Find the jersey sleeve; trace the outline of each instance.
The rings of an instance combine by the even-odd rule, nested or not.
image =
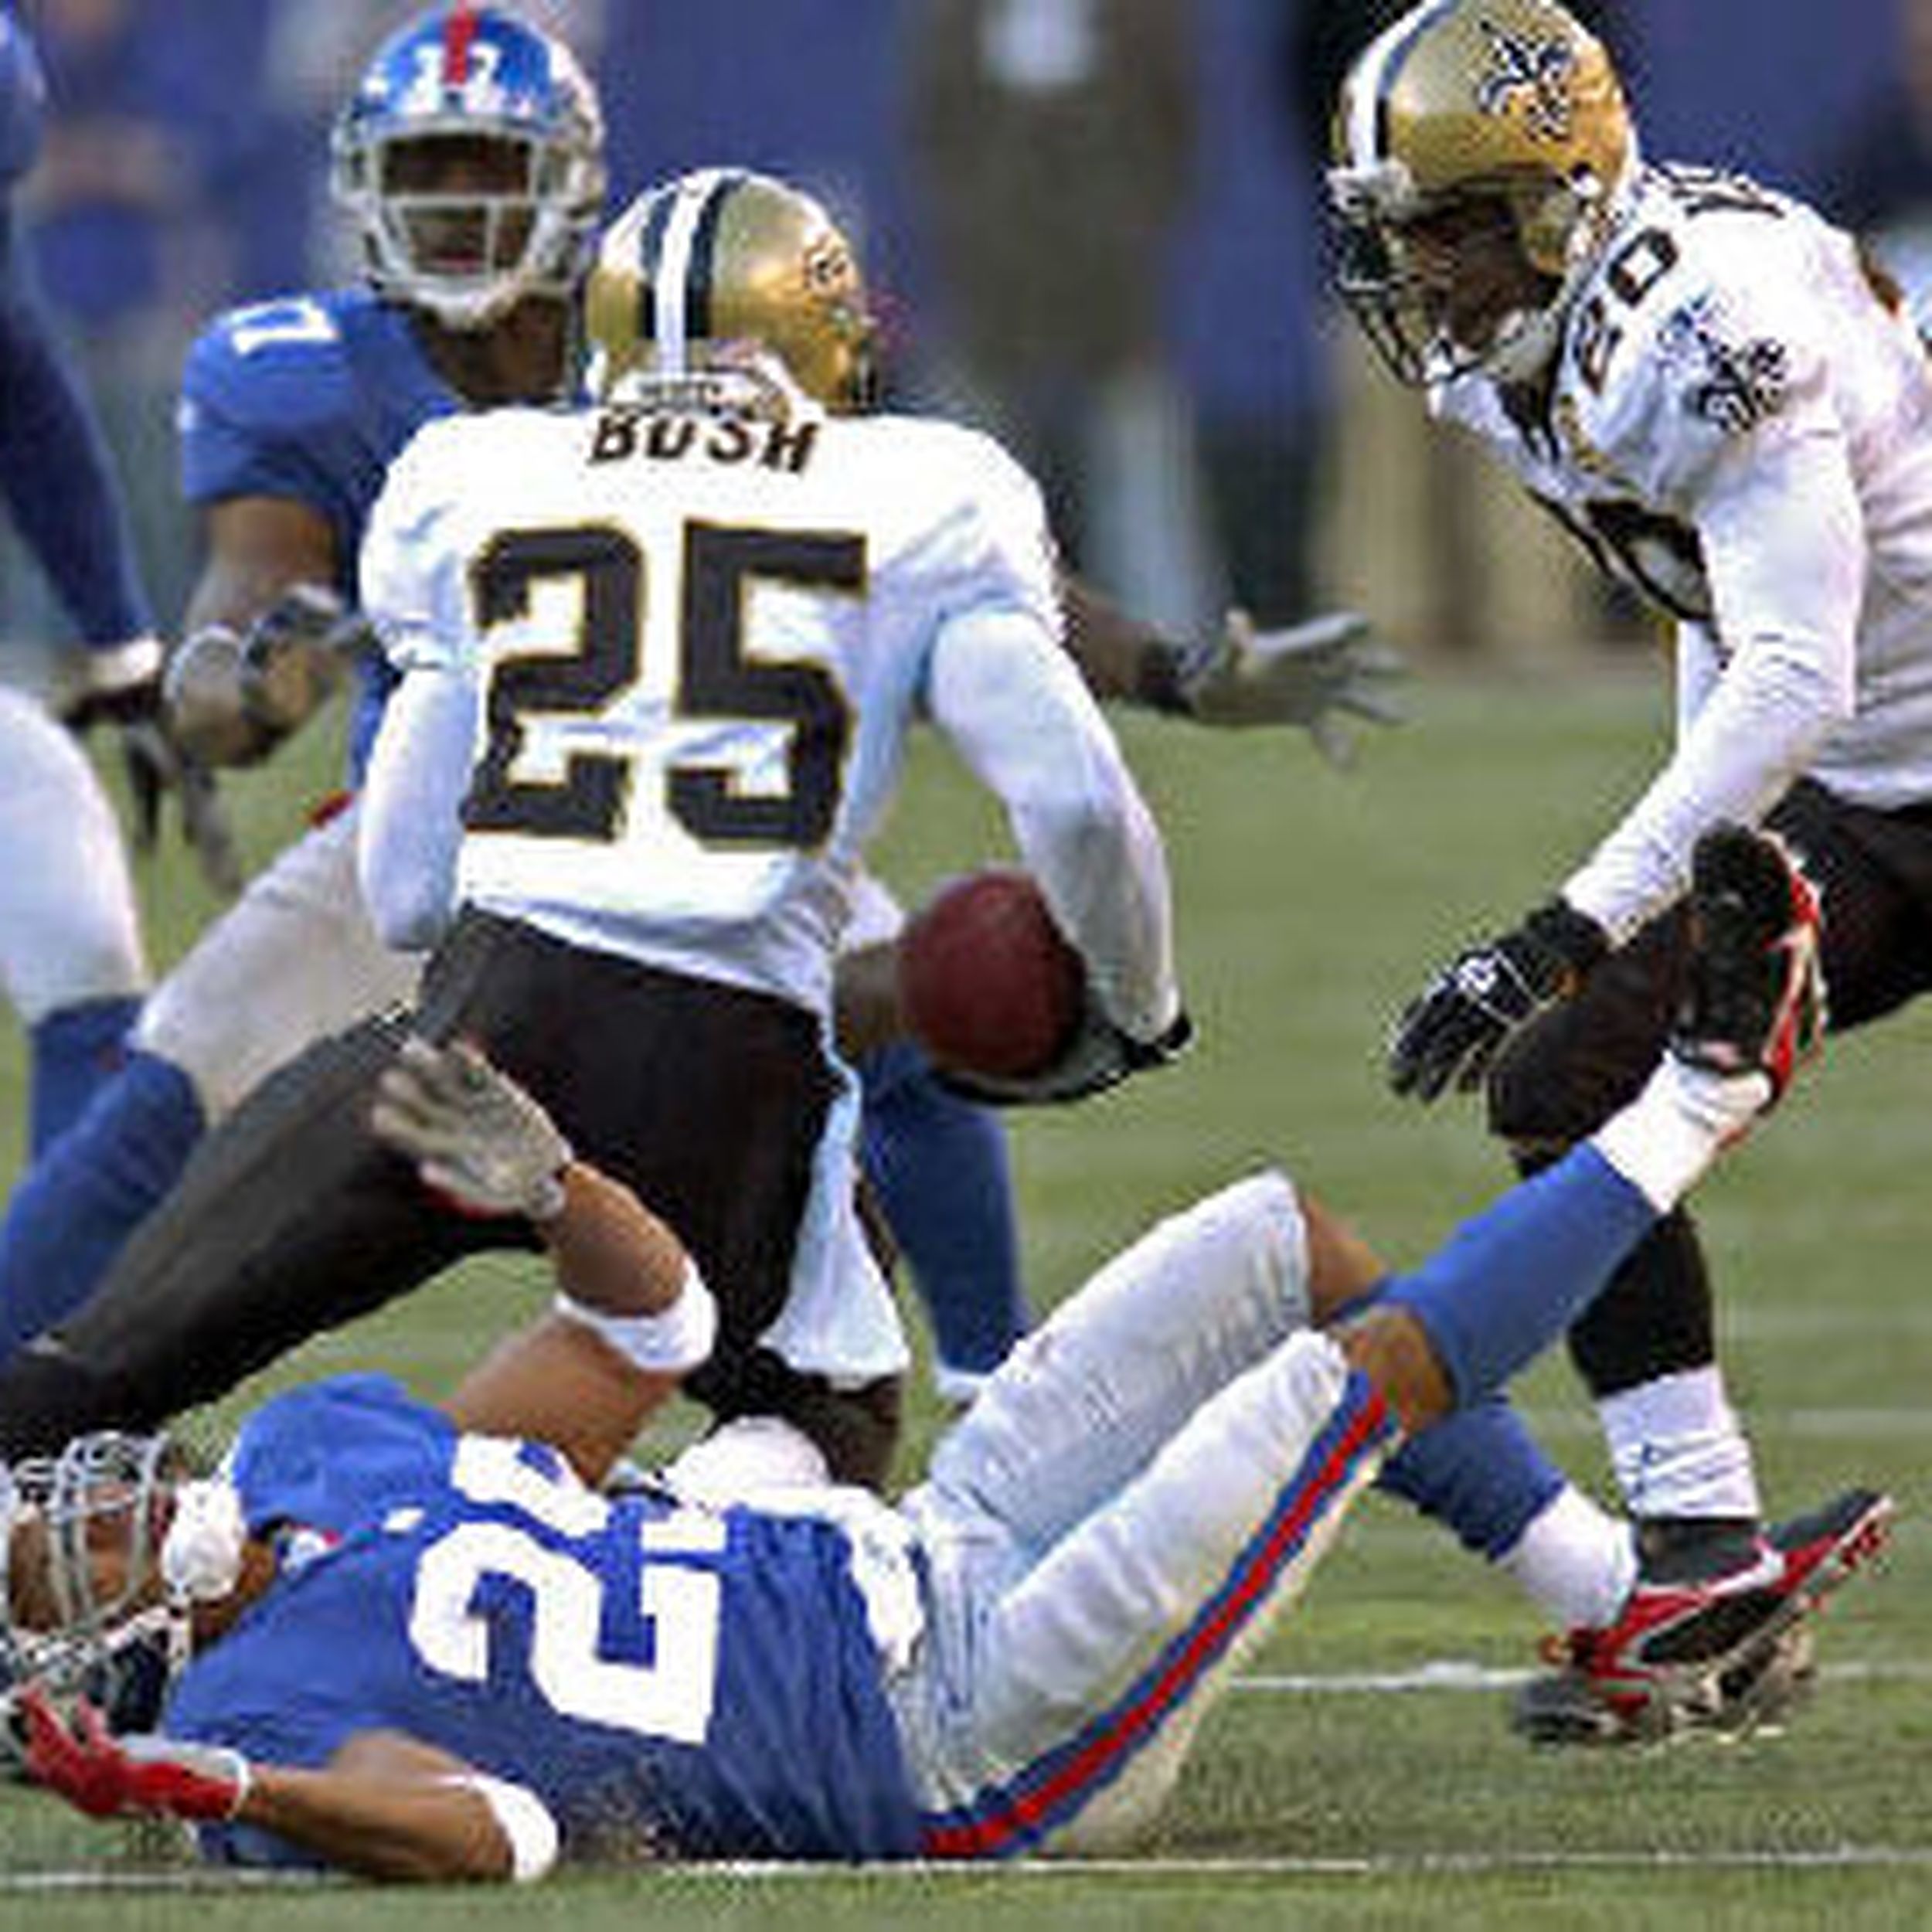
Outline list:
[[[139,576],[119,481],[90,401],[58,344],[49,316],[36,291],[11,208],[0,200],[0,491],[22,537],[71,614],[83,644],[110,648],[121,647],[152,631],[152,617]]]
[[[922,468],[934,484],[938,500],[893,576],[906,594],[921,598],[940,621],[972,609],[1016,611],[1057,636],[1061,622],[1057,561],[1041,494],[1032,477],[997,441],[973,431],[937,422],[919,424],[920,447],[906,452],[907,467]]]
[[[185,500],[199,505],[251,495],[301,502],[315,508],[338,530],[354,528],[356,513],[345,488],[340,448],[343,422],[353,409],[354,379],[340,325],[326,300],[306,296],[229,311],[209,326],[192,345],[185,366],[178,419],[182,491]]]
[[[1652,784],[1563,888],[1565,898],[1620,938],[1685,887],[1696,838],[1722,818],[1754,821],[1779,798],[1855,708],[1857,634],[1866,571],[1866,536],[1849,440],[1833,393],[1828,310],[1811,297],[1795,252],[1779,247],[1749,268],[1733,260],[1687,281],[1660,311],[1607,416],[1611,455],[1696,532],[1714,619],[1709,635],[1686,638],[1675,753]]]
[[[391,466],[369,518],[359,563],[361,604],[378,631],[393,670],[403,675],[418,671],[464,669],[468,664],[468,609],[461,558],[451,538],[462,468],[458,453],[470,419],[451,419],[430,424],[417,434]]]

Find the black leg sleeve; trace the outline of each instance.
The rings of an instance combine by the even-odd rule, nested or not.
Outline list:
[[[1660,1220],[1617,1271],[1604,1291],[1573,1326],[1567,1338],[1571,1358],[1592,1397],[1600,1399],[1660,1377],[1709,1366],[1716,1360],[1712,1290],[1696,1226],[1682,1206]]]
[[[373,1310],[470,1251],[527,1240],[520,1223],[468,1219],[441,1208],[421,1188],[409,1165],[374,1141],[366,1126],[375,1083],[406,1028],[393,1014],[369,1021],[317,1046],[270,1078],[203,1144],[172,1193],[138,1231],[94,1295],[66,1325],[0,1370],[0,1456],[46,1452],[89,1428],[152,1427],[185,1409],[213,1399],[310,1336]]]

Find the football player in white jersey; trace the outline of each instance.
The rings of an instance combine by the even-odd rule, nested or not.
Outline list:
[[[866,841],[896,784],[910,724],[930,717],[1006,806],[1016,843],[1087,962],[1094,1009],[1084,1038],[1039,1090],[1073,1094],[1155,1061],[1182,1035],[1159,838],[1060,638],[1055,562],[1036,487],[995,444],[944,423],[866,413],[872,323],[855,260],[823,209],[783,183],[735,171],[706,170],[645,195],[607,233],[584,298],[595,406],[571,417],[526,410],[427,430],[395,464],[363,553],[363,587],[402,679],[372,764],[360,849],[365,896],[391,944],[421,945],[464,909],[437,959],[531,944],[587,993],[611,960],[627,968],[607,1024],[586,1016],[587,1036],[625,1030],[659,1002],[663,977],[702,991],[687,1039],[716,1012],[723,1023],[695,1066],[740,1094],[726,1134],[798,1156],[817,1142],[815,1189],[769,1203],[762,1231],[743,1185],[697,1181],[737,1240],[754,1239],[791,1266],[743,1270],[759,1290],[726,1294],[727,1351],[849,1380],[883,1379],[899,1368],[896,1326],[853,1287],[849,1138],[855,1096],[825,1086],[824,1047],[795,1032],[801,1016],[829,1017],[833,966]],[[602,1097],[587,1066],[564,1100],[653,1159],[632,1093]],[[761,1131],[750,1116],[799,1079],[826,1090]],[[772,1002],[789,1043],[765,1063],[744,1056]],[[763,1406],[706,1373],[700,1391],[730,1409]]]
[[[1720,818],[1769,823],[1791,839],[1824,896],[1831,1024],[1845,1027],[1881,1016],[1932,983],[1932,375],[1896,291],[1854,243],[1800,202],[1753,181],[1706,168],[1645,163],[1611,61],[1554,0],[1427,0],[1372,41],[1350,71],[1338,106],[1330,195],[1340,236],[1337,287],[1400,379],[1424,391],[1433,415],[1473,432],[1612,570],[1675,621],[1679,730],[1668,761],[1545,905],[1437,971],[1396,1022],[1388,1061],[1393,1087],[1423,1101],[1486,1083],[1492,1125],[1530,1165],[1587,1134],[1642,1083],[1675,1009],[1686,930],[1681,897],[1696,838]],[[1692,1223],[1679,1211],[1643,1243],[1570,1338],[1638,1531],[1643,1573],[1725,1591],[1756,1587],[1768,1563],[1752,1458],[1714,1358],[1709,1292]],[[1576,1633],[1577,1668],[1539,1689],[1522,1713],[1533,1735],[1601,1734],[1598,1662],[1619,1653],[1617,1630]]]
[[[936,721],[1008,808],[1016,843],[1089,965],[1089,1024],[1030,1095],[1067,1097],[1159,1061],[1182,1037],[1160,838],[1061,638],[1053,560],[1036,489],[994,443],[947,424],[860,414],[871,328],[855,263],[815,202],[759,177],[710,172],[640,202],[602,243],[585,302],[602,401],[580,411],[509,409],[427,429],[393,465],[362,556],[361,588],[399,670],[362,798],[360,883],[386,940],[435,950],[414,1023],[433,1037],[470,1034],[553,1107],[572,1139],[672,1216],[720,1295],[721,1346],[692,1386],[721,1414],[788,1413],[841,1475],[877,1481],[889,1452],[903,1343],[889,1296],[858,1244],[850,1157],[858,1095],[829,1041],[832,967],[866,839],[891,791],[913,718]],[[449,1213],[366,1137],[368,1090],[393,1047],[393,1029],[372,1026],[322,1045],[243,1104],[60,1341],[9,1363],[0,1406],[13,1433],[40,1404],[27,1385],[71,1372],[101,1398],[108,1415],[63,1411],[60,1431],[203,1397],[311,1331],[425,1280],[463,1252],[522,1242],[518,1226]]]

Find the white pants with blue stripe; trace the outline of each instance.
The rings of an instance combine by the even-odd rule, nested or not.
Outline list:
[[[1292,1187],[1281,1175],[1242,1182],[1159,1226],[1055,1312],[1002,1369],[935,1453],[929,1479],[906,1501],[925,1563],[926,1636],[893,1689],[933,1856],[1001,1856],[1041,1847],[1088,1851],[1118,1842],[1150,1815],[1178,1777],[1183,1750],[1220,1679],[1298,1590],[1330,1542],[1350,1499],[1372,1479],[1393,1430],[1379,1400],[1328,1339],[1308,1329],[1306,1233]]]

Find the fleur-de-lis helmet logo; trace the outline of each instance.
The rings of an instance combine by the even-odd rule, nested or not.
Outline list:
[[[1574,116],[1573,83],[1578,61],[1573,48],[1561,38],[1537,41],[1485,20],[1479,24],[1488,46],[1490,66],[1477,83],[1476,100],[1480,112],[1493,116],[1507,115],[1520,102],[1524,129],[1532,138],[1563,142],[1572,136]]]

